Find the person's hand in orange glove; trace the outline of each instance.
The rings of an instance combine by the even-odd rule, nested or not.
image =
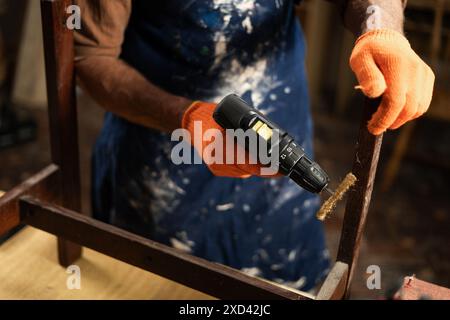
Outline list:
[[[382,101],[379,107],[368,124],[368,129],[373,135],[378,135],[389,129],[397,129],[405,123],[418,117],[425,113],[429,107],[431,102],[435,77],[431,69],[412,49],[407,39],[399,32],[387,29],[369,31],[358,38],[350,59],[350,65],[358,80],[359,84],[358,88],[368,97],[375,98],[382,96]]]
[[[247,178],[254,175],[259,176],[273,177],[278,175],[262,175],[261,171],[262,165],[258,163],[254,164],[250,164],[250,155],[240,146],[236,143],[232,146],[227,146],[225,137],[226,133],[224,129],[217,124],[213,117],[216,106],[217,104],[197,101],[192,103],[185,112],[182,119],[182,128],[189,131],[191,138],[191,143],[201,154],[202,158],[212,173],[216,176],[242,178]],[[203,150],[214,141],[204,141],[202,138],[201,141],[194,141],[194,123],[197,121],[201,121],[202,125],[202,130],[205,131],[209,129],[216,129],[221,132],[223,139],[223,148],[222,155],[224,159],[222,163],[215,163],[210,159],[204,157],[208,157],[208,152],[200,152]],[[246,156],[245,164],[240,164],[236,161],[237,159],[238,150],[241,152],[245,152]],[[227,164],[225,160],[227,152],[233,152],[235,161],[231,164]],[[200,134],[203,138],[203,132]]]

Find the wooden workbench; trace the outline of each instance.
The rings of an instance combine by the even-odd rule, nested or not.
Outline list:
[[[66,282],[70,274],[66,273],[66,269],[60,266],[57,261],[56,240],[54,236],[30,227],[26,227],[0,247],[0,299],[212,299],[206,295],[132,266],[88,249],[84,249],[83,257],[76,262],[81,271],[81,290],[67,290]]]

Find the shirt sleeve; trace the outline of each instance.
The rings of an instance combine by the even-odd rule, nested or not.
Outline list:
[[[131,14],[132,4],[132,0],[75,0],[75,4],[79,6],[81,11],[81,29],[75,32],[75,58],[77,61],[82,60],[90,56],[99,56],[118,57],[120,54],[126,28]]]
[[[349,2],[352,2],[352,0],[326,0],[326,1],[334,3],[336,6],[337,4],[338,9],[340,12],[343,17],[345,13],[345,11]],[[408,0],[400,0],[400,1],[402,4],[403,8],[406,8]]]
[[[340,13],[343,22],[346,27],[351,31],[357,35],[361,27],[361,23],[364,21],[366,14],[366,9],[368,5],[373,3],[373,1],[365,0],[325,0],[336,5]],[[388,21],[392,24],[394,24],[398,21],[403,21],[403,11],[407,4],[407,0],[379,0],[375,3],[384,7],[389,13],[387,16]],[[399,8],[399,3],[402,10],[398,10]]]

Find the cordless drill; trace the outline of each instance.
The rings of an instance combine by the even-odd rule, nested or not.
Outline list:
[[[308,191],[314,193],[319,193],[325,190],[329,193],[332,193],[327,187],[329,183],[329,177],[321,167],[307,156],[304,151],[294,140],[289,134],[264,116],[261,112],[249,105],[238,96],[233,93],[227,96],[218,104],[213,116],[216,122],[224,129],[232,129],[253,130],[261,143],[267,143],[267,149],[269,152],[277,146],[279,151],[278,163],[279,173],[289,177],[297,184]],[[273,139],[273,134],[275,130],[278,132],[278,139]],[[248,146],[243,146],[248,150]]]

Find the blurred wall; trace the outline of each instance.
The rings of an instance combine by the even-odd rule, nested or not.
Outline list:
[[[348,105],[354,90],[353,86],[355,79],[349,67],[348,61],[355,39],[353,35],[347,30],[343,26],[342,20],[335,6],[328,2],[317,0],[304,0],[300,7],[299,14],[305,34],[307,42],[307,54],[306,65],[308,72],[309,88],[312,106],[341,111]]]
[[[13,102],[19,105],[23,105],[40,108],[45,108],[47,103],[46,96],[44,57],[40,12],[40,1],[34,0],[27,0],[27,10],[25,16],[21,42],[18,59],[16,67],[16,74],[13,86]]]

